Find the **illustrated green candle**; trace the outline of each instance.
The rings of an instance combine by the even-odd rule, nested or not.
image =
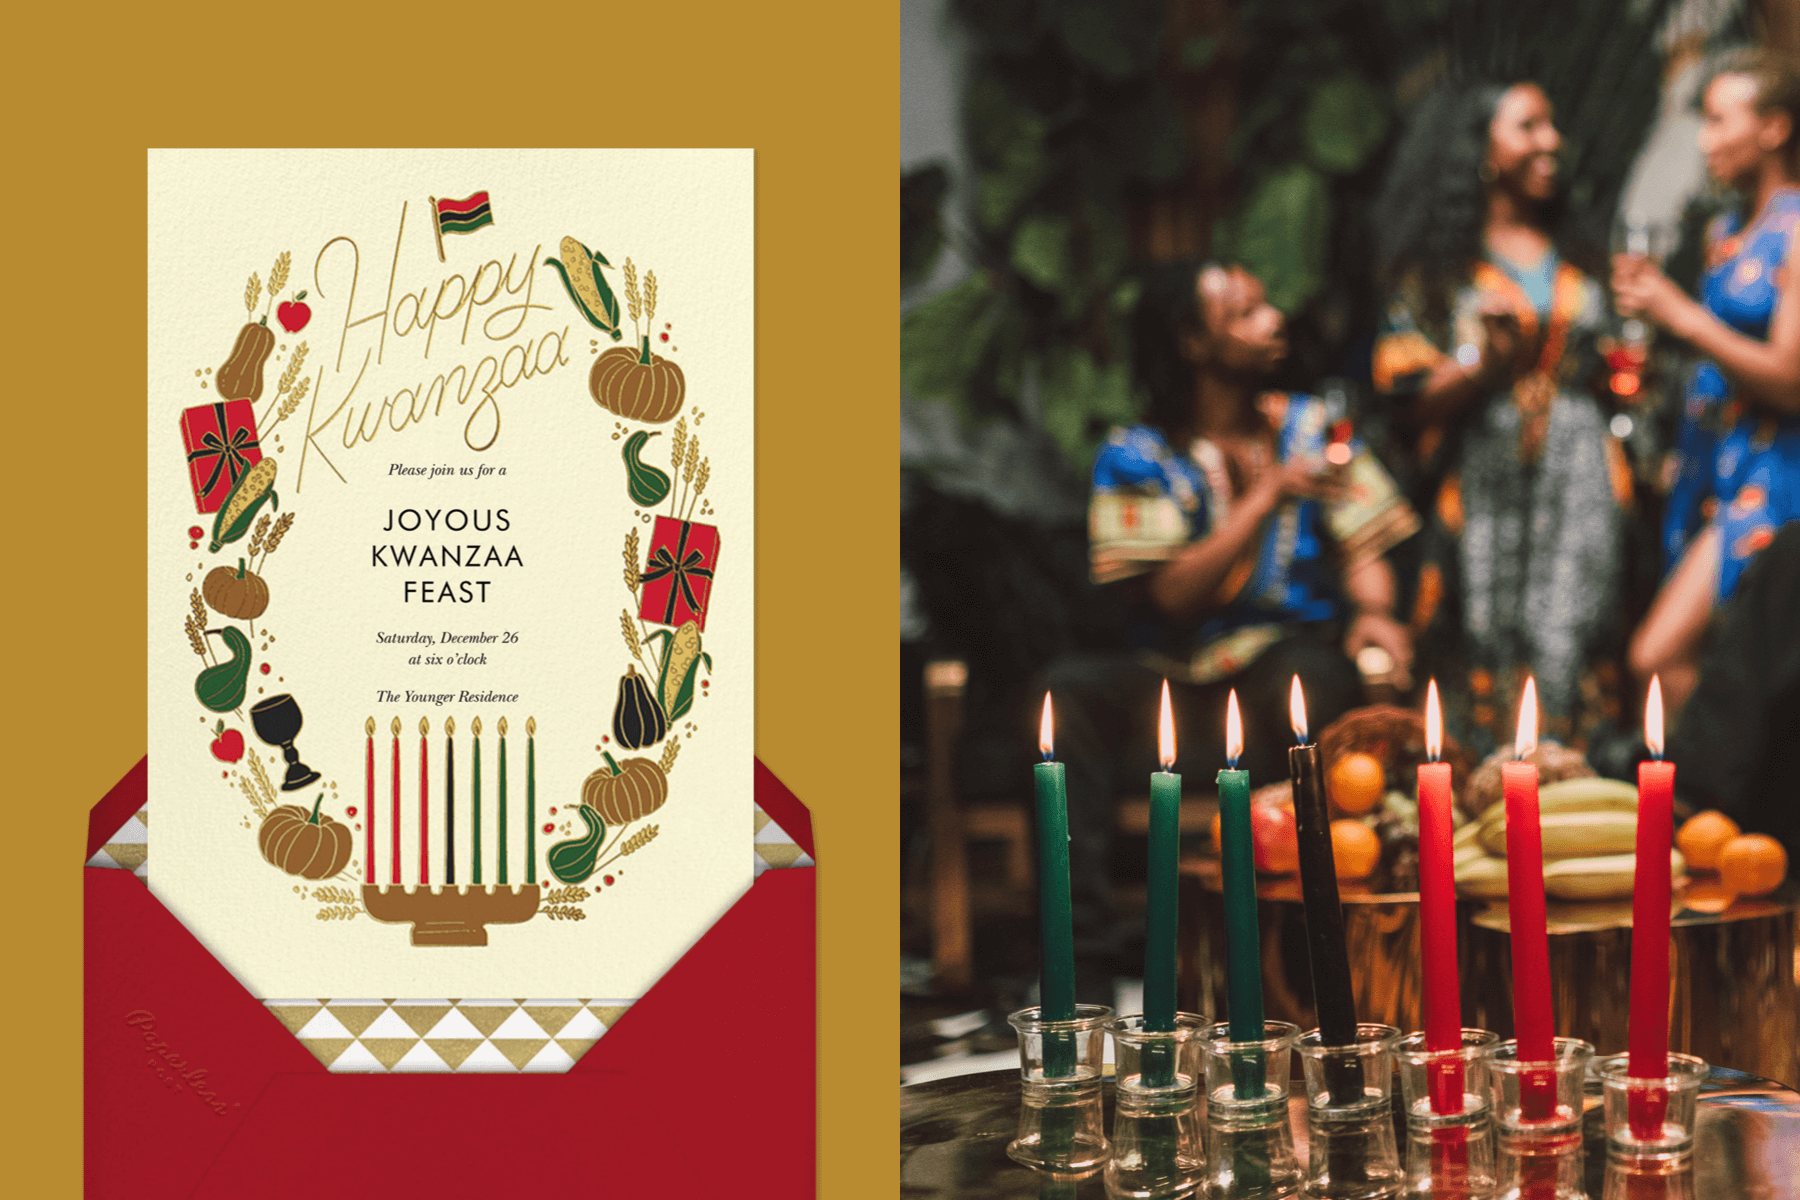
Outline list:
[[[528,747],[527,808],[526,839],[527,847],[526,884],[531,885],[536,883],[535,839],[536,833],[535,808],[535,717],[527,717]]]
[[[1075,1011],[1065,765],[1053,761],[1053,712],[1050,694],[1046,694],[1041,716],[1039,745],[1045,761],[1033,766],[1038,820],[1041,953],[1041,1018],[1047,1021],[1073,1021]],[[1046,1078],[1070,1075],[1075,1069],[1074,1043],[1068,1035],[1053,1035],[1046,1039],[1044,1066]]]
[[[497,818],[498,822],[498,859],[497,882],[503,886],[508,883],[507,818],[506,737],[508,725],[504,716],[498,720],[499,745]]]
[[[1165,679],[1162,686],[1158,733],[1159,760],[1163,769],[1151,774],[1148,848],[1146,940],[1144,984],[1144,1029],[1149,1032],[1171,1032],[1175,1029],[1176,997],[1175,969],[1177,933],[1177,879],[1181,777],[1172,771],[1177,753],[1169,686]],[[1146,1055],[1145,1077],[1150,1086],[1165,1086],[1172,1082],[1173,1059],[1163,1054]]]
[[[476,885],[482,884],[482,833],[481,810],[481,760],[480,739],[482,724],[478,715],[471,722],[473,738],[472,771],[472,882]]]
[[[1261,1041],[1264,1034],[1264,1015],[1260,973],[1260,951],[1248,772],[1236,768],[1243,749],[1242,721],[1235,689],[1229,692],[1226,725],[1228,767],[1218,773],[1223,901],[1225,918],[1229,1036],[1237,1042]],[[1261,1060],[1247,1060],[1235,1083],[1242,1097],[1256,1096],[1262,1090]]]

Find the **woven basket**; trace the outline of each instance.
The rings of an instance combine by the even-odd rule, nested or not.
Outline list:
[[[1340,757],[1354,753],[1367,753],[1382,763],[1389,787],[1412,794],[1416,792],[1416,767],[1428,760],[1425,744],[1423,715],[1416,711],[1389,705],[1373,705],[1350,711],[1326,728],[1319,737],[1327,778]],[[1453,793],[1460,803],[1474,764],[1470,755],[1446,733],[1440,760],[1451,764]]]

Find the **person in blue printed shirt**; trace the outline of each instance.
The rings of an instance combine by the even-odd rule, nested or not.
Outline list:
[[[1800,517],[1800,304],[1788,286],[1795,239],[1800,236],[1800,68],[1764,50],[1727,55],[1704,92],[1701,143],[1712,176],[1744,196],[1748,213],[1728,212],[1709,229],[1707,260],[1698,303],[1640,254],[1615,258],[1613,286],[1619,311],[1646,317],[1706,355],[1688,382],[1678,438],[1675,484],[1668,501],[1663,537],[1669,575],[1631,643],[1631,666],[1643,680],[1659,673],[1671,715],[1678,714],[1696,681],[1703,640],[1716,607],[1731,599],[1744,569],[1784,523]]]
[[[1140,302],[1136,336],[1139,376],[1152,390],[1150,421],[1113,431],[1095,459],[1090,510],[1090,564],[1095,581],[1130,589],[1134,616],[1124,652],[1071,655],[1052,664],[1042,683],[1055,699],[1057,757],[1067,770],[1078,986],[1084,1000],[1112,1003],[1105,989],[1106,962],[1115,947],[1109,875],[1113,802],[1156,770],[1156,709],[1163,679],[1171,685],[1180,759],[1200,788],[1223,763],[1226,695],[1237,690],[1247,734],[1243,760],[1256,787],[1285,778],[1285,749],[1293,744],[1287,701],[1291,678],[1300,676],[1314,734],[1362,699],[1354,655],[1370,646],[1384,650],[1403,689],[1412,655],[1409,633],[1394,614],[1395,579],[1383,553],[1420,528],[1418,519],[1373,457],[1347,438],[1341,406],[1313,396],[1265,391],[1264,382],[1287,354],[1282,314],[1267,302],[1262,283],[1242,268],[1186,264],[1160,271]]]

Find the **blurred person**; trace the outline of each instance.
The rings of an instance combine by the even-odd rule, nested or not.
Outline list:
[[[1617,720],[1621,668],[1607,645],[1621,636],[1615,616],[1623,556],[1622,515],[1632,499],[1630,470],[1600,404],[1584,386],[1599,374],[1594,338],[1605,318],[1604,296],[1596,282],[1562,256],[1554,235],[1562,212],[1558,157],[1561,144],[1550,102],[1537,84],[1448,83],[1419,105],[1401,141],[1385,182],[1377,240],[1381,277],[1392,295],[1373,351],[1372,379],[1412,438],[1417,503],[1431,510],[1410,618],[1423,666],[1438,678],[1452,727],[1481,754],[1511,740],[1519,689],[1528,673],[1536,676],[1543,732],[1578,746]]]
[[[1678,714],[1697,681],[1701,644],[1714,609],[1732,596],[1749,560],[1772,541],[1779,526],[1800,516],[1800,307],[1785,287],[1800,215],[1795,126],[1800,117],[1800,69],[1767,51],[1737,51],[1722,58],[1704,92],[1700,145],[1713,180],[1737,191],[1743,205],[1719,217],[1710,229],[1700,297],[1696,302],[1641,254],[1614,257],[1613,290],[1619,311],[1651,320],[1705,356],[1688,381],[1677,444],[1677,472],[1662,530],[1668,577],[1631,642],[1631,665],[1642,681],[1660,673],[1670,714]]]
[[[1346,438],[1340,411],[1316,396],[1266,391],[1263,384],[1287,353],[1282,314],[1267,301],[1262,283],[1242,268],[1184,263],[1155,271],[1137,310],[1138,376],[1152,393],[1148,421],[1112,432],[1095,460],[1090,511],[1090,564],[1096,582],[1124,589],[1131,622],[1124,653],[1067,655],[1052,664],[1041,683],[1055,701],[1055,754],[1067,769],[1079,988],[1083,999],[1105,1002],[1114,944],[1110,874],[1114,800],[1145,787],[1157,764],[1155,740],[1160,683],[1168,678],[1177,725],[1178,766],[1201,792],[1224,762],[1227,692],[1236,688],[1246,729],[1243,764],[1257,787],[1286,778],[1289,682],[1301,677],[1313,735],[1361,700],[1361,681],[1351,659],[1365,647],[1381,647],[1403,675],[1412,658],[1410,638],[1394,612],[1396,581],[1383,553],[1418,529],[1418,519],[1374,459]]]

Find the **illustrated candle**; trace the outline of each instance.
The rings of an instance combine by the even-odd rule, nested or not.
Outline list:
[[[472,882],[478,886],[482,884],[481,769],[480,737],[482,728],[481,720],[478,715],[471,722],[473,738],[472,761],[472,795],[471,799],[472,817]]]
[[[1457,1050],[1462,1045],[1458,977],[1453,848],[1452,775],[1450,764],[1439,761],[1442,745],[1442,718],[1435,678],[1429,682],[1424,718],[1426,746],[1430,762],[1418,765],[1420,916],[1423,977],[1423,1009],[1427,1048],[1434,1053]],[[1454,1060],[1438,1065],[1430,1082],[1431,1108],[1442,1115],[1462,1112],[1465,1082],[1461,1061]]]
[[[420,883],[422,888],[429,887],[429,796],[428,743],[429,721],[427,717],[421,717],[419,725],[421,740],[419,827],[420,867]]]
[[[1294,675],[1290,693],[1290,718],[1299,745],[1289,751],[1304,915],[1317,1019],[1325,1046],[1349,1046],[1357,1040],[1357,1022],[1324,788],[1321,749],[1306,741],[1308,729],[1300,679]],[[1350,1105],[1364,1098],[1360,1067],[1355,1059],[1330,1056],[1325,1059],[1327,1085],[1334,1105]]]
[[[497,727],[499,736],[498,789],[497,817],[498,825],[498,861],[497,872],[498,884],[505,886],[508,882],[507,812],[506,737],[508,726],[504,716],[499,719]]]
[[[1534,679],[1528,678],[1522,695],[1515,741],[1515,760],[1501,765],[1505,808],[1509,915],[1516,1033],[1519,1059],[1523,1062],[1551,1062],[1554,1058],[1553,1029],[1537,766],[1524,760],[1537,749],[1537,705]],[[1521,1082],[1521,1115],[1528,1120],[1542,1120],[1553,1116],[1555,1098],[1553,1073],[1526,1071]]]
[[[376,727],[371,715],[366,721],[366,786],[365,817],[366,822],[365,883],[374,883],[375,831],[374,810],[374,766],[373,735]]]
[[[391,780],[392,784],[392,813],[391,830],[392,854],[391,883],[395,886],[401,885],[401,847],[400,843],[401,797],[400,740],[401,722],[397,715],[392,721],[391,730],[393,735]]]
[[[526,883],[531,885],[536,883],[535,837],[536,833],[535,808],[535,717],[528,717],[527,725],[528,741],[527,804],[526,840],[527,846]]]
[[[1668,1021],[1670,997],[1669,955],[1670,945],[1672,804],[1675,764],[1663,762],[1663,708],[1659,677],[1653,676],[1646,701],[1645,740],[1656,760],[1639,764],[1628,1048],[1628,1076],[1639,1079],[1665,1079],[1668,1072]],[[1629,1092],[1628,1121],[1633,1138],[1646,1141],[1660,1139],[1667,1105],[1667,1091],[1647,1089]]]
[[[1216,775],[1220,796],[1220,849],[1226,939],[1229,1036],[1234,1042],[1254,1042],[1263,1039],[1264,1021],[1253,847],[1250,819],[1250,791],[1248,771],[1236,768],[1243,749],[1242,721],[1235,689],[1229,692],[1226,720],[1227,767]],[[1251,1099],[1263,1093],[1262,1060],[1247,1056],[1234,1066],[1234,1086],[1239,1099]]]
[[[445,882],[449,885],[455,885],[455,847],[454,843],[455,821],[454,754],[454,716],[446,718],[445,787],[445,805],[446,809],[445,826],[446,845],[445,852]]]
[[[1044,761],[1034,766],[1039,852],[1038,870],[1040,894],[1041,1017],[1047,1021],[1070,1021],[1075,1014],[1066,786],[1064,765],[1053,760],[1053,707],[1047,691],[1041,715],[1039,745]],[[1065,1077],[1075,1070],[1074,1045],[1065,1035],[1047,1038],[1044,1050],[1045,1077]]]

